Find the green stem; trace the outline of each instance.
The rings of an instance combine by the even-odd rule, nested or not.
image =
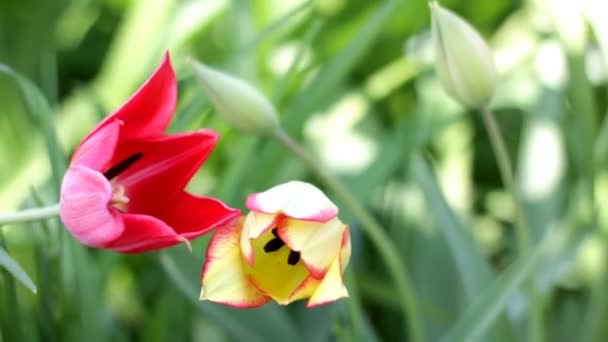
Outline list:
[[[20,211],[8,213],[4,213],[0,214],[0,226],[5,224],[20,223],[24,222],[41,220],[54,217],[59,214],[59,204],[55,204],[50,206],[38,208],[33,208],[27,209]]]
[[[520,197],[515,185],[513,170],[513,165],[509,156],[504,139],[499,128],[492,111],[487,107],[482,109],[482,116],[484,124],[489,136],[491,144],[498,166],[500,175],[505,186],[511,195],[517,212],[516,217],[517,222],[516,227],[516,233],[518,242],[523,253],[528,253],[530,248],[530,243],[528,233],[523,224],[522,215]]]
[[[419,307],[414,292],[413,284],[406,270],[406,266],[402,263],[397,250],[382,227],[360,202],[340,181],[321,166],[296,142],[287,134],[279,129],[272,136],[306,164],[319,178],[340,200],[360,223],[363,230],[374,245],[387,267],[392,278],[399,290],[400,302],[407,319],[405,327],[409,333],[412,341],[420,342],[425,340],[422,322]]]
[[[516,221],[515,226],[517,239],[521,253],[525,257],[531,253],[530,240],[524,215],[521,195],[516,185],[513,170],[513,164],[510,159],[504,139],[495,118],[494,113],[487,107],[483,107],[481,111],[482,116],[498,166],[500,175],[505,186],[512,197],[516,213]],[[543,325],[542,310],[536,289],[534,285],[534,278],[530,277],[527,281],[527,287],[529,299],[530,311],[528,323],[529,325],[529,341],[543,341],[543,336],[542,330]]]

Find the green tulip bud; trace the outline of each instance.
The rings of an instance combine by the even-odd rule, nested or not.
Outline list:
[[[491,101],[496,81],[496,70],[491,51],[480,35],[472,26],[459,16],[448,10],[443,8],[435,2],[430,3],[432,27],[432,37],[436,55],[435,62],[435,67],[441,83],[446,92],[455,100],[466,107],[476,109],[486,106]]]
[[[264,95],[252,86],[244,81],[235,77],[214,69],[196,61],[191,61],[195,75],[204,89],[208,98],[216,109],[224,118],[229,124],[235,128],[246,132],[258,134],[271,134],[279,128],[279,122],[277,113],[274,107]]]

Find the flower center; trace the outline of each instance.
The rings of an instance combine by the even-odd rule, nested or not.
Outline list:
[[[282,248],[285,244],[278,235],[276,227],[271,230],[274,238],[267,242],[264,246],[264,251],[267,253],[275,252]],[[300,259],[300,252],[290,251],[288,256],[287,263],[292,266],[297,264]]]
[[[113,207],[122,211],[126,211],[126,207],[129,202],[129,198],[126,196],[125,192],[125,188],[123,185],[117,184],[112,184],[112,195],[109,204]]]
[[[129,203],[129,199],[126,193],[125,187],[112,179],[116,178],[119,175],[125,171],[139,159],[144,155],[140,152],[137,152],[122,160],[114,165],[104,172],[104,176],[110,181],[112,189],[112,195],[110,200],[109,205],[117,209],[122,211],[126,211],[127,205]]]

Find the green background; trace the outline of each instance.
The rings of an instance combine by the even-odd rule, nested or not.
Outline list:
[[[398,299],[403,290],[394,285],[376,247],[342,204],[340,216],[350,226],[354,253],[345,276],[351,297],[310,311],[301,301],[286,307],[269,304],[260,309],[240,310],[198,300],[200,269],[209,235],[194,241],[192,255],[183,246],[132,256],[85,248],[71,238],[57,220],[1,227],[3,248],[23,269],[37,287],[36,295],[5,271],[0,279],[0,328],[3,341],[290,341],[413,340],[408,324],[419,322],[425,340],[558,341],[604,341],[608,303],[607,240],[608,206],[608,126],[605,122],[608,66],[608,24],[601,15],[608,12],[605,1],[496,0],[444,1],[440,4],[462,15],[486,38],[494,52],[500,77],[492,104],[514,163],[533,252],[523,253],[515,236],[515,207],[501,181],[492,149],[478,112],[464,110],[445,95],[433,71],[428,3],[418,0],[372,1],[323,0],[319,1],[135,0],[3,0],[0,4],[0,63],[33,82],[0,74],[0,212],[56,203],[62,174],[78,141],[102,118],[127,99],[158,64],[164,51],[169,49],[179,80],[179,102],[169,132],[211,127],[223,136],[213,153],[188,186],[190,192],[215,196],[234,207],[242,208],[246,195],[295,178],[322,185],[306,166],[273,140],[241,133],[229,128],[209,105],[185,60],[189,56],[246,79],[267,95],[278,108],[284,128],[348,186],[381,223],[411,281],[417,311],[406,316]],[[11,263],[9,255],[0,254],[1,264]]]

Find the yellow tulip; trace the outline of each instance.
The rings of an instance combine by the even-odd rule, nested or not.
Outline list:
[[[307,308],[319,305],[349,296],[341,277],[350,258],[351,246],[348,227],[339,220],[337,207],[319,189],[308,183],[293,181],[247,197],[246,207],[251,210],[248,215],[216,231],[208,246],[202,272],[202,284],[201,299],[241,308],[261,306],[271,299],[283,305],[308,297]]]

